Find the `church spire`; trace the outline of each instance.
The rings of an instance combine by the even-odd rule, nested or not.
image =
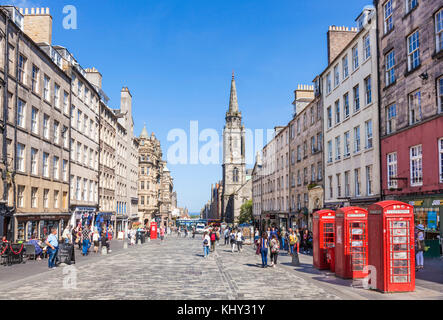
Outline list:
[[[147,123],[144,123],[144,127],[141,134],[140,133],[140,138],[149,139],[149,135],[147,131],[146,124]]]
[[[235,113],[239,111],[238,105],[237,94],[236,88],[234,71],[232,72],[231,91],[230,96],[229,113]]]

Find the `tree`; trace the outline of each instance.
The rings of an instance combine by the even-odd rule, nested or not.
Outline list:
[[[245,223],[249,223],[253,220],[252,207],[252,200],[249,200],[242,205],[240,209],[240,214],[238,219],[238,223],[241,224]]]

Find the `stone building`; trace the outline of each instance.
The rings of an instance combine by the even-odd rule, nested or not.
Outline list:
[[[289,122],[290,147],[290,193],[289,191],[291,219],[289,226],[302,228],[311,226],[312,222],[312,213],[323,206],[323,138],[322,125],[323,113],[322,102],[319,89],[314,90],[314,86],[308,85],[299,85],[295,92],[295,99],[293,103],[294,109],[294,118]]]
[[[159,203],[162,172],[163,172],[162,149],[161,151],[160,141],[156,139],[156,138],[153,132],[150,137],[145,125],[138,139],[139,147],[138,151],[139,163],[139,176],[138,187],[139,203],[138,207],[139,211],[139,220],[145,225],[155,221],[159,224],[162,221],[160,212]]]
[[[263,211],[263,199],[262,195],[263,189],[263,172],[262,170],[263,166],[260,153],[259,151],[256,156],[256,159],[254,167],[252,171],[252,199],[253,203],[252,212],[254,220],[254,225],[256,228],[260,228],[262,209]]]
[[[378,14],[378,43],[380,96],[381,168],[381,181],[384,198],[400,200],[413,205],[417,224],[424,224],[428,239],[435,239],[439,234],[438,225],[429,221],[437,221],[439,214],[441,222],[443,215],[443,67],[443,3],[439,1],[388,1],[374,1]]]
[[[239,112],[235,79],[233,73],[232,77],[229,109],[225,116],[226,124],[223,133],[223,143],[222,188],[222,215],[221,219],[225,222],[233,224],[240,214],[240,208],[246,199],[252,199],[251,190],[247,187],[251,184],[246,182],[245,143],[245,129],[242,123],[242,115],[240,111]],[[241,188],[242,194],[238,195]]]
[[[33,27],[30,22],[37,16],[49,26],[53,21],[47,9],[24,15],[14,7],[9,6],[0,8],[0,70],[2,78],[1,98],[2,102],[2,149],[3,159],[2,170],[3,202],[10,208],[9,212],[15,212],[12,218],[10,213],[0,220],[2,231],[12,240],[28,240],[34,235],[41,238],[47,235],[54,226],[60,233],[69,220],[69,135],[70,117],[69,103],[71,88],[70,78],[62,69],[61,65],[54,62],[33,40],[34,31],[43,37],[41,41],[51,42],[50,29]]]
[[[376,15],[374,7],[366,7],[356,20],[358,27],[349,29],[340,27],[330,27],[329,34],[349,32],[348,43],[331,41],[328,48],[329,56],[328,66],[321,75],[322,84],[324,134],[325,206],[332,208],[353,205],[359,206],[364,208],[380,200],[380,176],[379,145],[378,86],[377,70],[378,66],[376,44],[377,35],[376,30]],[[336,49],[339,45],[344,46],[341,51]]]
[[[163,169],[161,178],[160,193],[159,202],[161,221],[161,225],[165,227],[172,226],[172,209],[173,209],[172,205],[173,183],[173,179],[171,176],[170,170],[167,168],[166,163],[163,163]]]

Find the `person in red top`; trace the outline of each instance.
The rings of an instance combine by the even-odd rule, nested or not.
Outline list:
[[[161,241],[165,240],[164,239],[165,231],[164,227],[161,227],[160,229],[160,233]]]
[[[214,252],[215,250],[216,238],[216,234],[212,229],[210,233],[211,247],[211,252]]]

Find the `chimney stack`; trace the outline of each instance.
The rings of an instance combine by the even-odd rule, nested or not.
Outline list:
[[[32,40],[38,44],[45,43],[51,45],[52,43],[52,17],[49,8],[31,8],[30,13],[28,8],[25,8],[23,13],[23,8],[20,8],[20,12],[24,15],[24,31]]]
[[[340,27],[334,26],[330,26],[327,35],[328,64],[329,65],[341,52],[349,43],[354,37],[357,33],[357,28]]]
[[[90,83],[94,85],[100,89],[102,89],[102,76],[100,72],[95,68],[93,67],[94,68],[89,68],[85,69],[86,74],[86,78]]]

